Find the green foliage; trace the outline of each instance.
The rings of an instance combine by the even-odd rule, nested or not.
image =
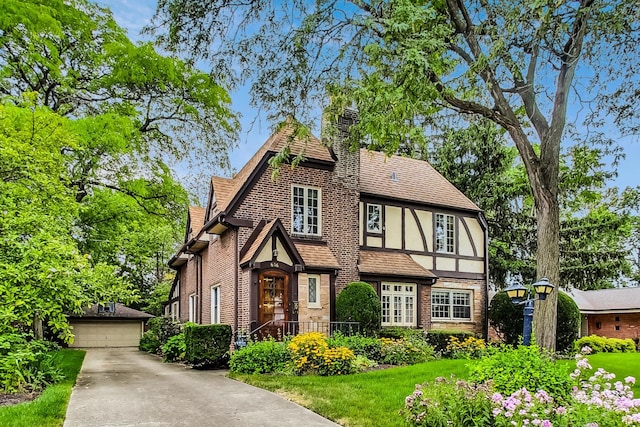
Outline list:
[[[431,330],[427,332],[425,339],[430,345],[434,347],[435,351],[441,353],[445,353],[451,337],[456,337],[458,340],[463,341],[470,337],[475,335],[471,332],[467,331],[455,330]]]
[[[380,300],[374,289],[368,283],[362,282],[352,282],[341,291],[336,298],[336,320],[340,322],[359,322],[360,326],[360,332],[365,335],[371,336],[375,336],[381,328],[381,309]]]
[[[224,367],[227,363],[229,359],[229,350],[231,343],[232,333],[231,326],[222,324],[215,324],[213,325],[192,325],[185,327],[185,343],[186,347],[185,360],[196,368],[203,368],[203,369]]]
[[[236,350],[231,354],[231,358],[229,364],[231,372],[250,374],[262,374],[281,373],[287,371],[287,363],[291,359],[285,343],[276,341],[270,337],[269,339],[258,341],[251,341],[243,348]]]
[[[330,348],[345,347],[349,349],[357,356],[362,356],[374,361],[379,362],[382,360],[382,341],[372,337],[367,337],[358,335],[346,336],[339,333],[336,333],[327,339],[328,344]]]
[[[420,336],[424,336],[425,332],[421,329],[417,329],[400,327],[385,327],[380,330],[378,334],[379,337],[384,338],[398,339],[413,335]]]
[[[556,340],[556,351],[563,352],[572,349],[575,340],[577,339],[580,326],[581,313],[578,307],[574,300],[568,295],[562,292],[558,293],[557,317]]]
[[[184,333],[180,333],[169,338],[165,344],[162,347],[163,360],[166,362],[174,362],[184,360],[185,356],[186,348]]]
[[[494,328],[504,343],[512,345],[517,344],[523,332],[523,327],[524,317],[523,313],[524,305],[513,304],[507,294],[503,291],[496,293],[490,304],[489,311],[489,320],[490,326]],[[577,306],[571,297],[564,293],[558,292],[556,335],[556,350],[560,352],[565,351],[572,348],[574,341],[577,337],[580,325],[580,313]]]
[[[64,378],[60,369],[56,364],[51,343],[35,340],[31,337],[17,332],[0,335],[0,391],[5,393],[22,392],[34,390],[39,390]]]
[[[575,341],[574,348],[576,351],[580,351],[585,346],[590,348],[593,353],[598,353],[602,352],[607,353],[613,353],[636,352],[636,343],[631,339],[627,339],[611,338],[594,335],[582,337]]]
[[[514,348],[505,345],[490,349],[490,355],[482,359],[476,364],[470,368],[470,380],[476,383],[492,381],[495,390],[503,394],[511,394],[522,388],[533,390],[544,390],[557,399],[565,399],[571,391],[571,381],[567,371],[567,365],[556,364],[549,352],[534,345],[530,346],[521,345]]]
[[[417,385],[413,393],[406,397],[404,407],[399,414],[404,418],[406,425],[427,427],[468,426],[480,427],[493,425],[492,420],[490,391],[486,385],[477,385],[461,380],[457,380],[453,377],[449,378],[439,377],[432,383],[425,383],[421,385]]]
[[[395,365],[409,365],[426,362],[435,359],[435,353],[434,349],[422,336],[410,335],[404,338],[400,339],[379,338],[382,344],[380,363]]]
[[[157,336],[154,332],[150,331],[146,331],[141,338],[139,344],[139,350],[151,353],[156,353],[162,348],[162,344]]]
[[[153,333],[159,340],[162,346],[163,345],[168,342],[170,338],[181,333],[182,331],[182,326],[180,322],[176,321],[169,317],[161,316],[163,317],[158,317],[152,318],[147,321],[148,331]]]

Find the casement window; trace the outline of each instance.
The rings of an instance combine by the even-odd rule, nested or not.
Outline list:
[[[189,297],[189,321],[192,322],[196,322],[197,297],[197,295],[195,294],[190,294]]]
[[[321,190],[317,188],[300,186],[293,185],[292,190],[292,231],[294,234],[317,235],[321,235]]]
[[[417,322],[417,313],[416,300],[417,284],[382,283],[381,290],[382,322],[380,323],[384,326],[416,326]]]
[[[220,324],[220,286],[216,285],[211,287],[211,324]]]
[[[448,290],[436,290],[432,289],[431,299],[432,315],[432,320],[454,320],[471,321],[471,316],[472,293],[470,291]]]
[[[367,219],[366,226],[367,232],[372,233],[382,233],[382,226],[381,213],[382,209],[381,205],[377,204],[367,204]]]
[[[320,297],[320,275],[308,275],[308,308],[321,308]]]
[[[436,252],[447,253],[455,253],[455,217],[451,215],[439,213],[435,215],[436,245]]]

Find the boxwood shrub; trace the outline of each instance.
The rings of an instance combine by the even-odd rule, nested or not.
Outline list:
[[[203,369],[225,367],[229,359],[229,352],[232,336],[232,331],[230,325],[218,324],[212,325],[190,325],[185,328],[185,360],[196,368]]]
[[[636,343],[631,339],[610,338],[594,335],[579,338],[575,343],[575,348],[577,351],[586,346],[590,347],[593,353],[604,352],[618,353],[629,352],[636,352]]]
[[[336,317],[338,322],[359,322],[361,333],[368,336],[375,336],[381,328],[381,306],[380,299],[375,291],[370,284],[363,282],[351,282],[337,295],[335,304],[336,310]]]
[[[287,368],[287,362],[291,359],[285,343],[276,341],[272,337],[266,340],[249,342],[246,347],[236,350],[232,353],[229,365],[232,372],[248,374],[265,374],[285,372]]]

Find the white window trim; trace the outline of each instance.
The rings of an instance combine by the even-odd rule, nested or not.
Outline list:
[[[367,203],[366,206],[366,217],[365,215],[366,227],[367,233],[372,233],[381,234],[383,225],[382,222],[382,205],[380,204],[371,204]],[[379,226],[378,230],[372,229],[369,226],[369,208],[372,207],[377,207],[378,209],[378,222]]]
[[[431,321],[434,322],[450,321],[459,322],[473,322],[473,304],[474,306],[473,292],[469,290],[457,289],[436,288],[432,288],[431,299]],[[453,294],[456,293],[467,294],[469,297],[469,318],[455,317],[453,315]],[[434,317],[434,311],[435,305],[433,301],[433,296],[435,292],[447,292],[449,295],[449,317]]]
[[[383,296],[387,295],[390,297],[389,304],[389,322],[382,321],[381,326],[392,326],[413,327],[417,325],[417,306],[418,296],[417,292],[418,288],[417,284],[413,283],[383,282],[382,281],[380,290],[381,296],[381,305]],[[393,303],[394,305],[393,297],[398,295],[403,297],[402,304],[402,317],[403,321],[395,323],[393,309],[394,311]],[[413,297],[412,316],[413,322],[406,322],[406,301],[405,297],[409,295]],[[396,291],[392,288],[395,286],[412,286],[414,290],[410,293],[405,290],[401,291]],[[385,291],[383,290],[385,285],[390,286],[390,291]]]
[[[170,306],[170,310],[171,318],[176,321],[179,320],[179,303],[178,301],[174,301]]]
[[[438,253],[443,253],[452,254],[456,253],[456,219],[455,215],[439,213],[436,213],[435,216],[434,232],[435,242],[435,251]],[[444,223],[444,249],[438,249],[438,236],[437,232],[438,228],[438,218],[442,216]],[[452,217],[452,248],[453,249],[449,250],[448,239],[448,231],[447,226],[448,222],[447,219]]]
[[[210,291],[211,304],[210,317],[211,315],[210,324],[220,324],[221,297],[220,284],[212,285]],[[217,308],[215,307],[214,302],[214,297],[217,293]]]
[[[307,277],[307,308],[322,308],[321,303],[321,284],[320,275],[314,274],[309,274]],[[316,279],[316,302],[312,302],[308,300],[309,295],[310,283],[310,279]]]
[[[195,323],[197,318],[196,314],[197,306],[197,297],[195,293],[191,293],[193,294],[190,294],[188,299],[189,313],[189,318],[188,320]]]
[[[318,187],[308,186],[297,184],[291,184],[291,228],[292,234],[303,236],[322,236],[322,189]],[[300,188],[304,189],[304,212],[308,207],[308,190],[317,190],[318,194],[318,233],[308,233],[304,231],[308,228],[307,216],[303,211],[303,231],[301,232],[294,231],[293,222],[294,224],[294,188]]]

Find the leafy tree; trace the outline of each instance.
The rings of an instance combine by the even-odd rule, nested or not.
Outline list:
[[[63,147],[76,145],[78,137],[70,121],[42,107],[0,105],[0,236],[0,298],[3,302],[0,309],[0,333],[7,333],[17,325],[34,326],[43,318],[53,331],[66,341],[70,341],[72,336],[66,317],[66,313],[81,313],[84,307],[96,302],[117,301],[130,302],[135,294],[118,275],[115,267],[102,262],[91,262],[88,256],[80,252],[70,232],[79,210],[74,193],[67,185],[65,158],[61,151]]]
[[[349,2],[322,0],[311,2],[297,0],[282,8],[279,2],[230,2],[223,0],[160,0],[154,28],[169,28],[160,40],[195,57],[210,59],[214,75],[233,75],[234,65],[242,70],[240,77],[253,77],[252,95],[277,118],[300,114],[306,107],[331,94],[330,119],[352,103],[359,109],[359,120],[350,134],[355,144],[364,139],[392,154],[407,141],[425,141],[424,127],[440,120],[442,110],[482,117],[504,128],[517,149],[531,189],[536,217],[536,277],[547,276],[552,283],[560,284],[560,214],[559,195],[561,146],[568,133],[579,135],[579,126],[567,125],[567,110],[575,102],[594,109],[585,125],[597,129],[609,112],[620,128],[633,129],[637,117],[629,106],[638,92],[629,87],[639,61],[636,48],[640,31],[639,11],[634,3],[609,0],[586,0],[578,2],[483,0],[463,1],[361,0]],[[550,349],[554,348],[557,292],[536,309],[535,331],[538,343]],[[238,22],[237,31],[228,31],[228,21]],[[596,131],[596,139],[608,140],[609,136]]]
[[[184,213],[188,198],[185,190],[175,179],[171,167],[224,166],[228,164],[227,153],[237,129],[237,120],[229,108],[230,99],[226,91],[207,74],[174,57],[160,55],[150,43],[133,44],[114,20],[108,9],[86,0],[19,1],[8,0],[0,3],[0,94],[16,104],[24,92],[35,93],[34,105],[47,107],[56,114],[69,119],[65,125],[74,138],[54,148],[64,157],[55,157],[65,169],[58,174],[62,184],[73,193],[77,206],[69,209],[68,230],[79,251],[90,256],[87,262],[94,266],[101,264],[112,266],[120,279],[135,285],[145,298],[166,272],[166,259],[183,232]]]

